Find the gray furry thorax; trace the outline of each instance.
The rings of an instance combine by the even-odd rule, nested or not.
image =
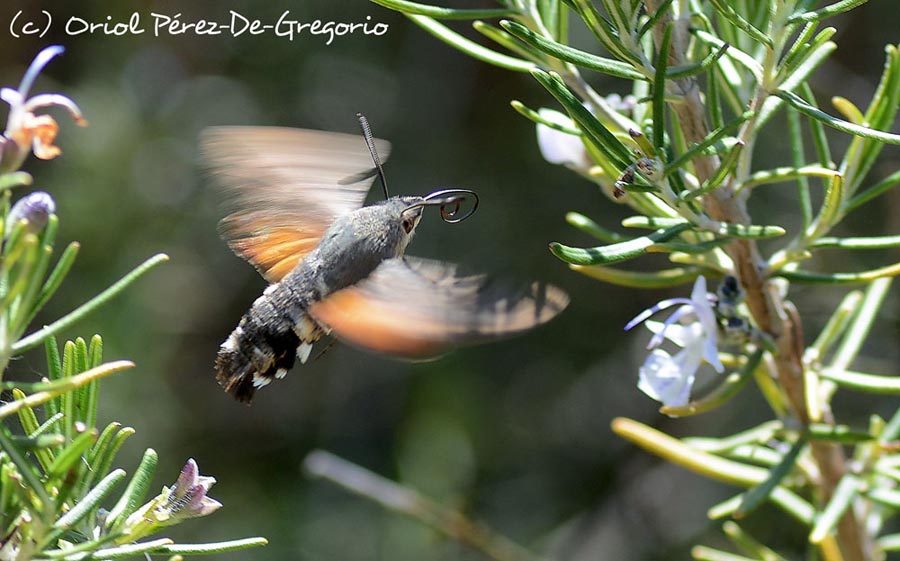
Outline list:
[[[280,283],[300,297],[305,307],[331,293],[354,284],[367,277],[383,260],[402,256],[415,230],[407,234],[402,227],[402,213],[411,203],[421,201],[420,197],[394,197],[382,202],[364,207],[337,219],[325,233],[316,249],[306,256]]]

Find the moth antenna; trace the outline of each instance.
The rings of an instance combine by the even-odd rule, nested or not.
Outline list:
[[[361,113],[357,113],[358,120],[369,151],[377,171],[378,176],[383,188],[385,199],[389,199],[389,194],[385,175],[380,158],[377,152],[369,123],[366,117]]]

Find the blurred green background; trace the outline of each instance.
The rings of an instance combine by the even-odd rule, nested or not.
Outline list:
[[[91,126],[81,130],[60,114],[62,157],[49,163],[30,159],[25,167],[58,202],[61,241],[80,240],[83,249],[68,281],[39,321],[49,321],[93,295],[152,253],[167,252],[172,260],[66,336],[103,334],[107,358],[132,358],[139,368],[104,382],[100,421],[119,420],[138,429],[124,454],[130,471],[147,445],[160,451],[159,486],[172,483],[187,456],[220,481],[210,494],[226,504],[222,512],[175,529],[179,538],[193,542],[264,534],[271,544],[230,558],[358,560],[479,559],[481,554],[447,541],[418,523],[304,476],[299,464],[311,449],[324,448],[465,511],[522,543],[563,559],[684,559],[694,542],[719,543],[717,526],[706,521],[705,509],[737,492],[667,465],[611,436],[610,419],[629,415],[679,435],[725,435],[769,418],[753,387],[723,410],[680,421],[666,420],[635,386],[647,333],[622,333],[626,320],[661,298],[690,290],[638,292],[599,283],[570,272],[546,250],[549,240],[585,246],[592,241],[564,224],[565,211],[577,210],[612,228],[628,213],[575,174],[541,160],[532,126],[507,105],[514,97],[533,107],[556,105],[532,78],[488,66],[459,54],[394,13],[361,0],[304,0],[267,2],[111,1],[58,2],[5,0],[0,8],[0,84],[13,87],[38,49],[58,42],[68,50],[43,73],[36,90],[68,94],[82,107]],[[250,409],[233,402],[213,381],[212,363],[218,346],[265,285],[252,268],[233,255],[216,235],[217,201],[199,169],[195,139],[205,126],[223,124],[283,125],[355,132],[357,110],[367,114],[377,135],[395,144],[386,169],[393,193],[421,194],[450,185],[478,190],[483,205],[472,219],[454,228],[426,215],[409,253],[460,262],[505,275],[549,280],[569,290],[574,302],[560,319],[519,339],[455,352],[435,362],[414,365],[371,356],[341,345],[261,393]],[[820,100],[839,94],[863,106],[874,88],[883,60],[883,44],[898,40],[895,1],[875,0],[836,20],[838,52],[813,80]],[[286,9],[293,19],[385,22],[391,27],[384,37],[348,36],[326,45],[322,36],[154,36],[149,13],[225,21],[230,10],[271,23]],[[858,367],[885,373],[897,373],[898,316],[894,295]],[[896,192],[849,217],[843,232],[900,234],[900,198]],[[762,188],[753,201],[754,212],[768,223],[797,224],[794,190],[787,184]],[[793,292],[812,340],[845,288],[800,288]],[[759,536],[789,550],[803,548],[802,533],[781,515],[764,509],[747,522]],[[91,22],[125,21],[137,11],[147,32],[118,37],[95,34],[66,35],[65,23],[72,15]],[[840,395],[836,408],[843,421],[864,423],[872,409],[888,415],[897,403]],[[848,270],[897,262],[897,250],[816,260],[824,270]],[[759,168],[788,163],[784,135],[775,121],[757,156]],[[13,38],[8,25],[17,12],[39,22],[45,9],[54,21],[46,36]],[[41,353],[32,353],[10,366],[16,377],[27,378],[46,371]],[[886,148],[873,180],[898,168],[900,151]],[[600,93],[628,93],[628,84],[590,76]],[[586,33],[575,27],[574,44],[597,52]],[[460,7],[490,6],[474,0],[444,4]],[[636,266],[652,268],[665,262],[648,258]]]

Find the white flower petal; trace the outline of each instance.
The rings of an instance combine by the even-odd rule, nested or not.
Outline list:
[[[569,134],[542,124],[537,124],[537,139],[540,150],[544,159],[553,164],[561,164],[585,170],[592,166],[580,136]],[[572,121],[562,114],[558,112],[546,109],[540,109],[539,114],[547,121],[570,128],[574,127]]]
[[[691,371],[682,367],[686,355],[680,353],[673,357],[663,350],[655,349],[647,358],[640,370],[639,389],[652,398],[668,406],[680,406],[689,403],[690,391],[695,379],[695,370]]]
[[[681,306],[681,307],[669,316],[664,323],[664,328],[662,333],[658,333],[653,337],[648,345],[648,348],[656,347],[662,343],[668,329],[679,322],[683,317],[693,312],[693,307],[689,305]]]
[[[643,322],[646,328],[655,334],[662,332],[665,328],[665,338],[680,347],[684,347],[690,338],[689,327],[679,324],[673,324],[666,327],[664,323],[651,320]]]
[[[22,103],[23,100],[21,94],[17,91],[8,87],[0,88],[0,99],[6,102],[12,106],[23,104]]]
[[[679,352],[675,354],[673,358],[682,370],[694,372],[698,370],[704,359],[704,353],[707,345],[707,339],[703,335],[702,328],[696,323],[689,325],[691,335],[684,348]]]
[[[707,294],[707,285],[705,277],[703,275],[699,275],[696,279],[692,289],[691,299],[695,304],[702,303],[708,303]]]
[[[642,311],[628,322],[623,330],[628,331],[638,324],[645,321],[654,314],[664,309],[677,304],[694,305],[690,299],[682,298],[664,299],[653,306]]]
[[[61,46],[60,45],[49,46],[40,51],[27,69],[18,89],[23,98],[27,97],[30,89],[39,74],[48,63],[55,57],[63,53],[65,49]]]
[[[707,362],[713,366],[716,371],[720,374],[724,372],[724,367],[721,362],[718,355],[718,351],[715,337],[707,337],[704,342],[703,353],[703,357]]]
[[[706,291],[706,279],[700,275],[694,284],[690,301],[684,298],[665,300],[638,315],[627,325],[626,330],[642,321],[654,335],[648,348],[653,349],[641,367],[638,388],[649,396],[667,405],[675,406],[687,404],[697,371],[705,360],[721,374],[724,368],[718,356],[717,339],[718,324],[713,306]],[[662,323],[648,320],[651,314],[677,303],[682,305]],[[683,349],[673,356],[656,347],[663,343],[666,338]],[[679,322],[692,313],[697,320],[687,324]]]

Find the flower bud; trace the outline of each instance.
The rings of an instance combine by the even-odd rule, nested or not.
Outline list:
[[[54,214],[56,209],[54,200],[47,192],[37,191],[24,196],[15,203],[10,211],[7,219],[5,236],[9,236],[15,226],[23,219],[26,223],[26,232],[36,234],[43,230],[49,219],[50,215]]]

